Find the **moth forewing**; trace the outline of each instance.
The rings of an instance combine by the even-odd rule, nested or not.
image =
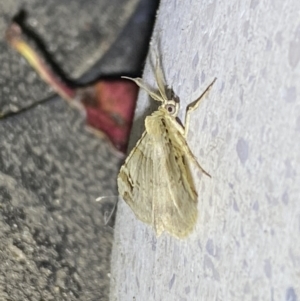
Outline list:
[[[152,216],[153,225],[157,235],[164,231],[166,231],[178,238],[184,238],[193,228],[197,218],[197,196],[190,171],[189,165],[185,163],[186,158],[181,149],[184,142],[184,138],[177,129],[176,121],[174,117],[166,115],[165,111],[161,109],[150,116],[146,118],[146,132],[154,142],[153,147],[153,159],[155,166],[152,179],[153,183]]]
[[[150,224],[152,223],[152,207],[151,202],[149,202],[147,198],[151,195],[152,187],[152,182],[147,183],[148,177],[152,177],[153,168],[151,159],[147,152],[147,141],[150,139],[145,131],[127,158],[120,170],[117,181],[118,183],[118,189],[119,193],[130,207],[139,219],[144,222]],[[144,168],[140,169],[141,165]]]

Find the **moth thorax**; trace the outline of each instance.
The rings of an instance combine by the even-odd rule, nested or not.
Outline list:
[[[167,127],[166,120],[167,116],[168,117],[165,112],[162,111],[165,109],[161,109],[157,111],[156,111],[151,115],[147,117],[146,116],[145,124],[146,132],[151,136],[155,136],[160,137],[162,136],[162,132],[165,132],[165,128]]]

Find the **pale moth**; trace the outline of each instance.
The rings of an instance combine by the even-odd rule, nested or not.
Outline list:
[[[155,100],[161,102],[160,108],[145,119],[145,131],[127,158],[118,175],[118,189],[119,193],[131,208],[138,219],[153,226],[157,236],[166,231],[178,238],[185,238],[193,229],[197,219],[197,195],[190,169],[190,164],[194,165],[206,175],[210,176],[199,164],[190,149],[186,141],[190,117],[190,113],[198,107],[200,102],[212,86],[216,79],[210,84],[197,100],[187,106],[185,118],[185,123],[183,127],[176,119],[180,104],[174,99],[168,99],[163,74],[157,58],[155,75],[158,88],[158,92],[151,91],[144,83],[141,78],[132,79],[138,86],[142,88]]]

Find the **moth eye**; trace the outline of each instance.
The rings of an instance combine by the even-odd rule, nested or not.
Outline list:
[[[168,113],[172,115],[176,113],[176,109],[175,105],[171,104],[166,105],[165,107],[168,112]]]

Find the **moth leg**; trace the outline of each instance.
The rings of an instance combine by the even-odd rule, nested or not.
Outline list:
[[[201,165],[197,162],[197,166],[201,171],[202,172],[206,175],[211,178],[211,175],[203,169]]]
[[[206,175],[211,178],[211,176],[208,172],[207,173],[204,169],[199,163],[196,159],[193,154],[187,146],[186,153],[186,155],[191,162],[197,166],[200,171]]]
[[[199,105],[201,101],[206,95],[209,91],[215,82],[216,80],[216,78],[214,78],[214,79],[211,83],[200,96],[200,97],[188,105],[186,111],[186,112],[185,116],[184,135],[186,139],[188,133],[190,120],[190,116],[191,112],[198,108]],[[201,167],[199,168],[203,171],[204,171]]]

